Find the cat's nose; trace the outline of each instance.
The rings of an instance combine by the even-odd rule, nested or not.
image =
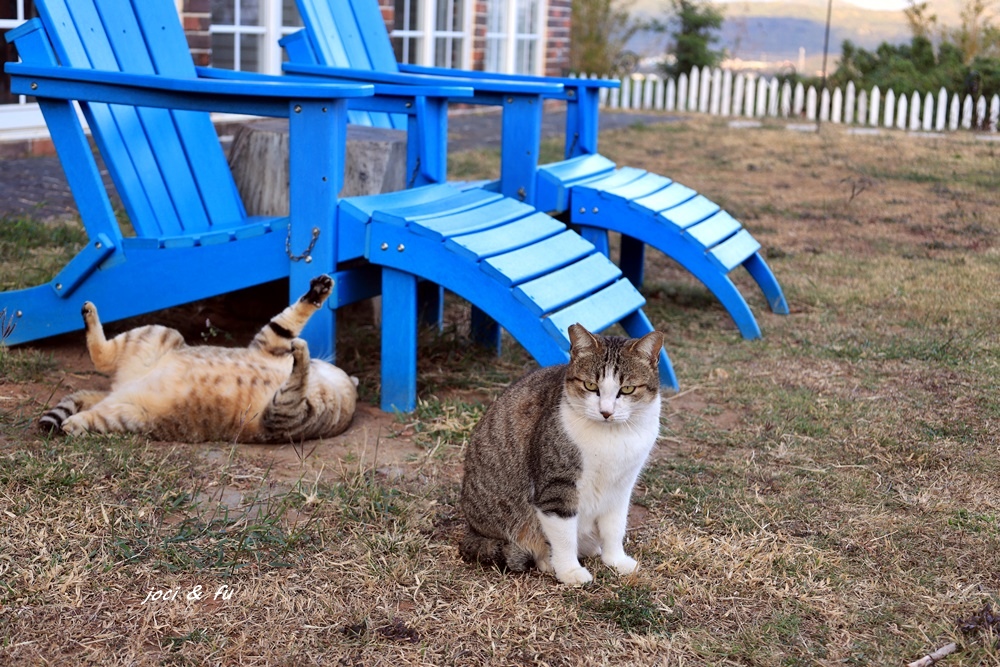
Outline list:
[[[609,419],[612,416],[613,412],[607,411],[602,410],[601,413],[605,420]]]

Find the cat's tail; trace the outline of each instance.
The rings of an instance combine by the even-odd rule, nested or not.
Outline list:
[[[532,554],[515,544],[505,540],[484,536],[469,527],[460,545],[460,553],[463,559],[468,562],[477,562],[484,565],[491,565],[503,570],[522,572],[531,568],[535,564]]]
[[[42,414],[38,423],[39,428],[46,432],[52,433],[61,431],[63,422],[69,417],[91,407],[100,401],[107,393],[96,391],[79,391],[65,397],[54,407]]]

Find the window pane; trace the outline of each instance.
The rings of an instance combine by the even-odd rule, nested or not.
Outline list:
[[[31,0],[24,0],[20,2],[16,0],[0,0],[0,19],[7,21],[18,21],[27,19],[36,15]],[[10,78],[2,72],[2,63],[0,63],[0,104],[10,104],[19,102],[19,96],[10,93]],[[16,50],[12,44],[8,44],[5,39],[8,29],[0,29],[0,44],[3,44],[3,62],[16,62],[18,58]],[[19,4],[23,11],[19,12]],[[34,99],[29,97],[29,101]]]
[[[295,0],[282,0],[282,23],[284,27],[302,27],[303,25],[301,18],[296,6]]]

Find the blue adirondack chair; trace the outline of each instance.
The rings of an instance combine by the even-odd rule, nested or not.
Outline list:
[[[285,65],[286,73],[401,84],[458,83],[474,86],[475,96],[461,101],[503,107],[503,133],[500,181],[485,186],[554,214],[564,214],[605,254],[609,254],[608,231],[621,232],[620,264],[624,273],[636,286],[642,286],[646,245],[656,248],[683,266],[717,296],[745,338],[757,338],[762,334],[752,311],[728,275],[736,266],[744,266],[759,286],[773,312],[787,315],[788,307],[779,284],[758,250],[762,247],[742,225],[719,206],[693,190],[666,177],[632,167],[617,168],[613,162],[597,153],[599,90],[615,83],[589,79],[515,76],[397,64],[377,0],[296,0],[305,28],[281,40],[291,62]],[[567,101],[565,160],[539,167],[537,162],[543,98]],[[401,119],[375,114],[353,114],[351,122],[401,128]]]
[[[313,276],[324,272],[335,278],[335,292],[304,333],[314,357],[333,357],[336,311],[342,305],[382,292],[382,408],[413,410],[416,397],[417,284],[421,277],[454,291],[500,323],[544,366],[568,359],[568,326],[577,321],[596,332],[618,323],[633,337],[652,331],[641,296],[590,242],[526,204],[483,190],[463,192],[446,185],[429,185],[386,195],[341,199],[347,106],[367,111],[407,114],[410,131],[423,137],[407,150],[426,181],[440,180],[444,173],[445,99],[468,92],[457,86],[407,87],[295,83],[284,77],[231,80],[234,75],[195,68],[172,0],[36,0],[40,17],[9,33],[23,62],[7,65],[14,92],[37,97],[91,240],[49,284],[0,294],[0,308],[15,316],[11,345],[81,328],[80,305],[87,299],[98,303],[104,318],[111,321],[287,276],[292,298],[300,295]],[[290,118],[290,216],[283,218],[247,217],[208,115],[210,110]],[[136,235],[123,235],[72,101],[79,101],[93,137],[112,176]],[[661,356],[661,379],[676,389],[676,378],[665,351]]]

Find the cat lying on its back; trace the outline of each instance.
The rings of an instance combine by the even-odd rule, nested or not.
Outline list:
[[[312,280],[308,292],[263,327],[247,348],[186,345],[179,331],[158,325],[138,327],[107,341],[93,303],[84,303],[83,310],[88,351],[97,370],[113,375],[111,392],[82,391],[69,395],[40,418],[40,427],[49,430],[61,430],[69,434],[125,432],[143,433],[155,439],[189,442],[216,441],[286,443],[337,435],[348,427],[356,407],[358,381],[330,363],[310,359],[306,342],[297,337],[312,314],[320,308],[332,290],[332,278],[322,275]]]
[[[578,585],[592,581],[591,573],[579,563],[579,557],[600,555],[604,563],[623,574],[632,573],[638,564],[624,552],[623,545],[632,489],[658,436],[661,400],[658,362],[664,336],[654,331],[637,340],[593,335],[578,323],[570,326],[571,351],[569,364],[535,370],[506,389],[488,409],[473,431],[466,454],[461,504],[469,528],[459,548],[465,560],[492,563],[518,572],[533,565],[567,584]]]

